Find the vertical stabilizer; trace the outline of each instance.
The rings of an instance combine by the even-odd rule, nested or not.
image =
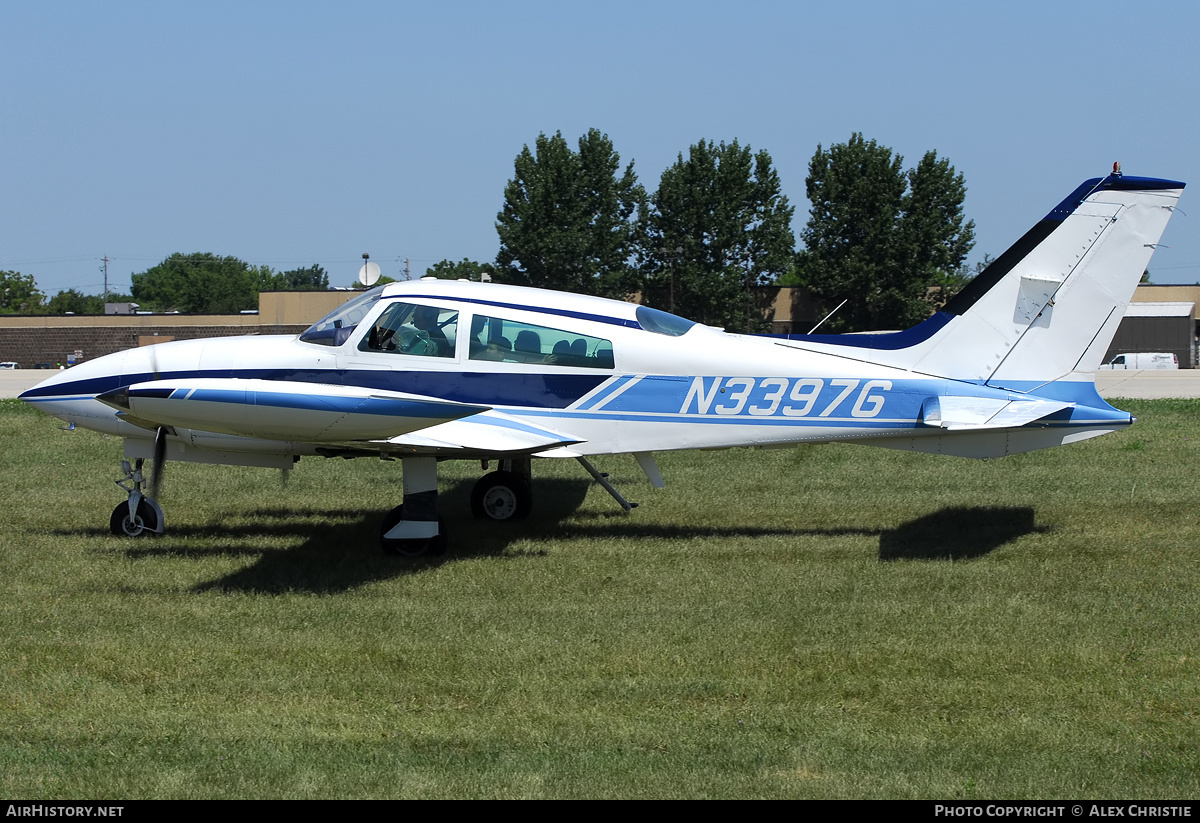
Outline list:
[[[954,316],[942,336],[911,366],[917,371],[1003,386],[1006,382],[1055,380],[1074,371],[1094,371],[1105,352],[1184,188],[1180,182],[1145,178],[1113,176],[1084,183],[945,306],[944,312]]]
[[[1031,384],[1047,383],[1075,373],[1090,373],[1099,366],[1185,185],[1176,181],[1113,175],[1083,183],[926,322],[904,332],[858,335],[790,335],[784,345],[935,376],[1028,390]]]

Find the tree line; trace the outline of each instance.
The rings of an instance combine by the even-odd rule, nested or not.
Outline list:
[[[109,293],[106,302],[137,302],[141,309],[149,311],[174,311],[199,314],[228,314],[257,308],[260,291],[328,290],[329,277],[321,265],[276,272],[267,266],[256,266],[231,256],[222,257],[211,253],[174,254],[143,272],[131,274],[131,294]],[[65,290],[48,299],[38,288],[34,278],[14,271],[2,271],[0,275],[0,314],[104,314],[105,295],[86,295],[74,289]]]
[[[974,224],[962,214],[966,190],[962,174],[931,149],[909,170],[899,154],[855,132],[846,143],[818,147],[809,164],[805,189],[812,208],[798,248],[792,228],[794,209],[784,194],[769,153],[739,144],[700,140],[663,172],[653,194],[638,181],[633,162],[624,165],[608,136],[592,128],[572,147],[560,133],[540,136],[517,155],[496,224],[500,247],[494,262],[442,260],[427,269],[427,276],[479,280],[486,273],[493,281],[626,299],[635,298],[648,305],[733,331],[763,331],[765,324],[755,306],[755,287],[766,285],[806,286],[828,309],[847,301],[821,330],[847,331],[907,328],[924,318],[964,285],[971,275],[963,264],[974,243]],[[131,299],[147,310],[226,314],[256,307],[259,290],[328,289],[328,276],[320,265],[283,272],[208,253],[174,254],[144,272],[133,274]],[[99,313],[98,298],[69,290],[47,300],[29,276],[4,271],[0,275],[0,313]]]
[[[560,133],[541,136],[517,156],[496,225],[501,247],[494,263],[442,261],[429,269],[430,276],[477,279],[485,272],[495,281],[628,299],[635,294],[645,304],[734,331],[763,331],[765,323],[754,305],[754,287],[773,284],[805,287],[830,308],[845,300],[846,306],[831,318],[824,331],[903,329],[925,318],[973,276],[963,264],[974,243],[974,223],[964,218],[965,182],[949,162],[930,150],[913,169],[905,170],[902,156],[856,132],[846,143],[816,148],[805,184],[811,208],[799,251],[791,226],[794,213],[767,152],[739,144],[701,140],[664,172],[652,195],[638,182],[632,161],[624,167],[608,136],[593,128],[572,148]]]

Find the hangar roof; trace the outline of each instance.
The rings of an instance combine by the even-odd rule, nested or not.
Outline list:
[[[1190,317],[1194,315],[1195,303],[1189,302],[1137,302],[1129,304],[1125,312],[1125,317]]]

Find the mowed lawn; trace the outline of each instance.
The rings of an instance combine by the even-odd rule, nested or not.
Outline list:
[[[5,491],[0,550],[0,796],[15,798],[415,797],[1200,798],[1200,401],[1125,401],[1140,422],[1129,430],[1072,446],[984,462],[842,445],[659,455],[667,489],[652,490],[628,455],[595,460],[639,507],[626,516],[574,461],[535,461],[535,514],[523,523],[497,528],[470,519],[468,497],[478,463],[442,463],[442,504],[451,533],[447,556],[429,561],[386,559],[377,549],[378,520],[401,499],[400,462],[304,459],[283,489],[277,471],[169,464],[162,498],[169,532],[134,541],[108,535],[108,516],[119,500],[120,440],[73,431],[15,401],[0,402],[0,481]]]

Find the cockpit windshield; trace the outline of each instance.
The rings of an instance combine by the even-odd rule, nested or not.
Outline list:
[[[635,312],[636,319],[643,329],[656,333],[671,336],[682,336],[695,326],[696,322],[663,311],[639,305]]]
[[[354,298],[323,317],[301,334],[299,339],[305,342],[335,347],[343,344],[381,296],[384,287],[380,286]]]

